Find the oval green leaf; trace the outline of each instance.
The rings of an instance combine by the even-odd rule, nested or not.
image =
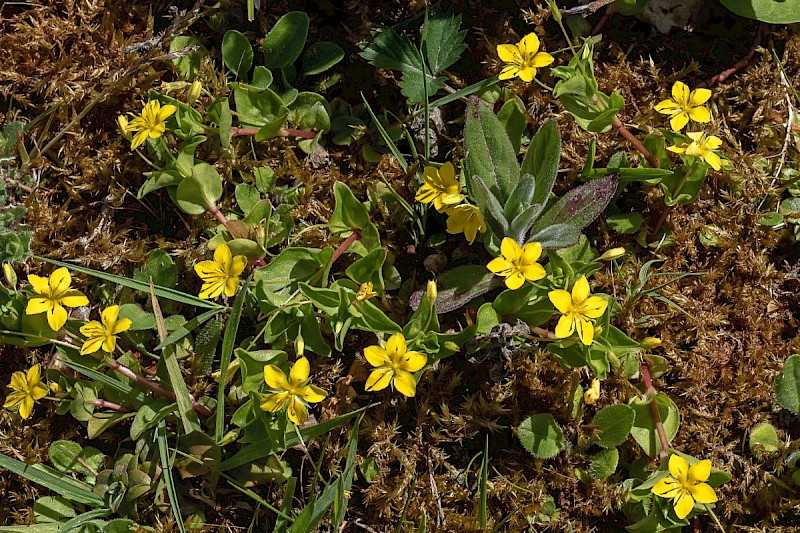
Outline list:
[[[547,413],[541,413],[528,418],[521,423],[518,429],[518,436],[524,448],[536,458],[545,459],[551,458],[557,455],[564,447],[565,443],[563,431],[559,426],[552,415]]]
[[[230,30],[225,33],[222,42],[222,53],[223,61],[226,67],[239,77],[245,77],[252,65],[254,56],[252,46],[246,37],[240,32],[236,30]]]
[[[307,38],[309,19],[307,13],[296,11],[292,11],[281,17],[266,37],[262,45],[262,51],[264,55],[264,65],[269,69],[285,67],[293,63],[299,56]]]

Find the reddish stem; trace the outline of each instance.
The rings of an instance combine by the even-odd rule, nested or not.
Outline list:
[[[668,454],[669,445],[655,398],[657,392],[652,382],[649,367],[645,361],[640,362],[640,373],[642,377],[642,381],[645,387],[645,395],[651,399],[649,404],[661,445],[661,451],[659,455],[660,459],[665,459]]]
[[[123,375],[132,381],[141,385],[158,395],[173,401],[177,400],[174,392],[153,381],[150,380],[126,367],[108,356],[105,361],[108,366],[119,373]],[[200,415],[207,418],[213,417],[213,413],[207,408],[199,404],[193,396],[189,395],[193,409]]]
[[[615,12],[611,7],[608,7],[601,18],[591,31],[590,35],[594,36],[600,33],[605,26],[612,18]]]
[[[340,244],[335,250],[332,256],[330,261],[330,265],[333,265],[336,261],[347,249],[350,245],[360,237],[360,230],[356,229],[354,232],[343,241]]]
[[[732,67],[720,72],[708,80],[708,84],[712,86],[722,82],[735,73],[744,68],[754,55],[761,39],[762,30],[764,25],[760,23],[754,42],[747,55],[742,59],[734,64]]]
[[[655,237],[667,219],[672,209],[672,206],[667,206],[665,205],[657,222],[652,231],[650,235],[650,239],[655,239]]]
[[[281,128],[277,136],[288,137],[299,137],[311,139],[316,137],[317,132],[309,130],[303,130],[288,128]],[[261,130],[258,128],[231,127],[231,136],[234,137],[255,135]]]
[[[645,157],[652,168],[659,168],[659,162],[650,153],[647,149],[624,125],[617,117],[614,117],[612,127],[634,146],[634,148],[638,151]]]
[[[96,399],[91,402],[95,407],[109,409],[123,413],[127,413],[132,412],[132,410],[119,404],[114,403],[103,399]]]
[[[530,327],[531,333],[532,333],[540,337],[548,339],[557,339],[556,334],[548,330],[538,327]]]

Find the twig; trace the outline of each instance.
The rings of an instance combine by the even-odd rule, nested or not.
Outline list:
[[[653,157],[647,149],[624,125],[615,115],[612,127],[634,146],[634,148],[638,151],[645,157],[652,168],[659,168],[660,166],[659,161]]]
[[[585,18],[591,15],[603,7],[614,2],[616,0],[594,0],[588,4],[569,9],[561,10],[561,15],[574,15],[579,14]]]

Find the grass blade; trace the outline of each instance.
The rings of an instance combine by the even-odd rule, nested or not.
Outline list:
[[[96,519],[103,518],[111,514],[111,509],[95,509],[97,510],[88,511],[77,516],[64,523],[59,529],[59,533],[68,533],[79,526]]]
[[[215,424],[215,441],[219,443],[222,439],[225,429],[224,419],[225,407],[225,387],[228,368],[233,352],[244,303],[252,277],[252,272],[237,295],[230,315],[228,318],[223,338],[220,365],[220,379],[217,397]]]
[[[108,281],[145,293],[149,293],[149,285],[146,283],[120,276],[98,271],[93,269],[48,258],[37,256],[32,256],[36,259],[75,271]],[[197,297],[176,290],[160,286],[155,286],[155,291],[157,296],[180,303],[196,306],[197,307],[222,310],[224,307],[211,301],[203,300]]]
[[[190,333],[196,328],[203,324],[224,310],[224,308],[218,308],[206,312],[190,320],[183,325],[179,327],[174,331],[156,347],[155,347],[153,351],[158,351],[171,344],[173,344],[182,339]]]
[[[51,490],[60,495],[78,503],[99,507],[105,506],[102,498],[92,492],[90,486],[40,464],[30,465],[0,453],[0,466],[31,481]]]
[[[398,161],[404,171],[408,171],[408,163],[394,142],[390,137],[380,122],[366,99],[362,92],[362,100],[363,100],[367,110],[376,126],[384,141],[386,143],[393,155]]]
[[[175,520],[181,533],[186,533],[174,484],[174,480],[172,474],[172,467],[169,455],[169,450],[166,432],[166,424],[163,418],[158,422],[157,429],[157,439],[159,447],[159,452],[163,475],[168,495]]]
[[[484,451],[481,466],[479,485],[479,492],[478,527],[484,531],[487,527],[488,519],[487,506],[488,463],[488,454],[489,440],[487,435],[485,440]]]

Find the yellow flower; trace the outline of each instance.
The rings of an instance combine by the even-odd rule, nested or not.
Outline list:
[[[377,292],[373,291],[374,287],[372,282],[369,281],[361,284],[358,291],[356,295],[356,300],[360,302],[376,296]]]
[[[711,90],[701,88],[690,91],[687,85],[679,81],[674,83],[672,90],[672,99],[666,99],[657,104],[654,109],[660,113],[670,115],[670,127],[675,131],[679,131],[685,127],[690,119],[699,123],[707,123],[711,119],[709,110],[703,104],[708,101],[711,95]]]
[[[364,349],[364,355],[368,362],[376,368],[368,377],[365,386],[365,391],[379,391],[384,389],[391,383],[396,390],[408,397],[415,397],[416,387],[416,381],[412,373],[421,369],[427,364],[427,355],[414,351],[407,351],[406,341],[402,333],[397,333],[389,337],[385,349],[377,345],[371,346]]]
[[[589,389],[584,392],[584,401],[587,405],[591,405],[595,403],[599,399],[600,393],[600,380],[596,378],[592,381]]]
[[[501,243],[501,251],[502,257],[495,258],[487,264],[487,268],[495,274],[506,277],[505,284],[510,290],[515,290],[521,287],[525,280],[536,281],[545,277],[546,273],[543,267],[537,262],[542,252],[541,244],[537,242],[529,243],[522,246],[509,237],[505,237]]]
[[[141,115],[134,118],[126,127],[127,132],[138,132],[133,138],[131,142],[131,150],[135,149],[145,142],[148,137],[153,138],[159,138],[164,132],[166,128],[164,121],[178,110],[174,105],[166,105],[162,107],[157,100],[153,100],[144,105],[143,110]],[[120,127],[122,127],[122,122],[120,122]]]
[[[499,79],[503,80],[517,77],[526,82],[531,82],[536,75],[537,69],[551,64],[554,60],[553,56],[545,52],[539,52],[540,44],[539,40],[535,33],[529,33],[517,45],[509,44],[502,44],[497,46],[497,52],[500,59],[507,64],[499,74]]]
[[[260,405],[261,409],[274,413],[280,411],[288,404],[288,417],[290,421],[297,425],[303,424],[308,417],[307,403],[319,403],[326,397],[326,393],[318,387],[307,383],[309,378],[310,370],[310,363],[304,356],[294,363],[290,371],[288,380],[285,373],[275,365],[268,365],[264,367],[264,379],[273,392],[265,397]]]
[[[233,296],[238,288],[239,276],[243,271],[247,263],[246,257],[240,255],[233,257],[227,244],[223,243],[216,248],[213,261],[209,260],[201,261],[194,266],[195,272],[204,281],[199,295],[200,299],[214,299],[224,292],[227,297]]]
[[[448,214],[447,225],[447,232],[453,234],[464,233],[466,238],[471,245],[474,241],[478,231],[485,232],[486,227],[478,206],[465,203],[453,207],[445,208],[445,212]]]
[[[32,274],[28,276],[28,280],[38,297],[31,298],[27,305],[25,313],[31,315],[47,312],[48,325],[55,331],[60,330],[66,322],[68,315],[66,309],[62,306],[77,307],[88,305],[88,298],[79,291],[70,288],[71,277],[66,267],[61,267],[54,271],[48,279]]]
[[[14,408],[18,407],[20,416],[27,419],[30,415],[34,405],[34,402],[46,396],[48,390],[41,380],[41,374],[40,365],[36,364],[27,371],[27,374],[21,371],[17,371],[13,373],[10,384],[8,386],[12,391],[8,395],[3,406],[5,408]]]
[[[449,206],[458,204],[463,201],[464,195],[460,194],[461,185],[455,177],[455,170],[453,165],[449,161],[438,169],[431,166],[425,166],[423,173],[424,183],[417,192],[415,199],[423,203],[428,203],[433,202],[436,209],[441,212],[445,206]]]
[[[555,290],[548,293],[548,297],[558,311],[562,313],[555,330],[556,338],[567,338],[577,329],[580,340],[586,345],[591,345],[594,337],[595,329],[592,320],[601,317],[605,311],[608,304],[606,300],[598,296],[590,296],[590,289],[588,281],[584,275],[574,283],[571,294],[565,290]]]
[[[132,323],[130,319],[126,318],[119,319],[119,305],[112,305],[101,312],[101,322],[95,321],[91,321],[81,327],[79,332],[87,338],[80,351],[81,355],[91,354],[101,349],[107,353],[111,353],[115,350],[116,344],[116,335],[129,329]]]
[[[684,519],[694,508],[695,502],[703,504],[709,504],[717,501],[717,497],[712,487],[705,482],[709,478],[711,470],[711,460],[702,460],[689,467],[687,460],[673,453],[669,460],[668,467],[671,475],[663,478],[656,483],[651,490],[653,494],[666,498],[672,498],[675,512],[679,519]]]
[[[711,135],[707,136],[701,132],[687,132],[687,136],[693,141],[690,143],[683,142],[666,148],[670,151],[704,159],[714,170],[719,171],[721,167],[721,157],[713,151],[721,146],[722,140],[715,136]]]

